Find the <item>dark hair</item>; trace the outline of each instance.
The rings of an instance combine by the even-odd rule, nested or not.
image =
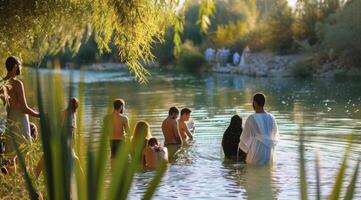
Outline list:
[[[153,137],[154,138],[150,138],[148,142],[148,146],[152,146],[157,145],[159,144],[157,139]]]
[[[30,131],[32,139],[36,140],[38,137],[38,133],[37,126],[33,123],[31,121],[30,126]]]
[[[123,106],[124,106],[125,102],[123,99],[115,99],[113,103],[114,110],[116,110]]]
[[[227,129],[226,131],[228,131],[237,132],[242,131],[242,119],[239,115],[236,115],[232,116],[230,124]]]
[[[72,97],[69,99],[69,103],[68,108],[71,109],[75,110],[78,106],[79,102],[79,101],[76,97]]]
[[[266,100],[266,96],[262,93],[256,93],[253,98],[253,101],[257,103],[257,105],[263,107],[265,104]]]
[[[190,114],[192,111],[188,108],[183,108],[181,111],[181,115],[186,114]]]
[[[17,57],[13,56],[9,56],[6,60],[5,64],[6,66],[7,71],[12,71],[15,65],[18,64],[20,65],[21,63],[19,59]]]
[[[175,113],[176,114],[180,113],[179,112],[178,108],[176,107],[171,107],[169,110],[169,115],[171,115]]]

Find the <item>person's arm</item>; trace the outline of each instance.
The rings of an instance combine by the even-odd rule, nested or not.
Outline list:
[[[279,131],[278,130],[278,126],[276,121],[274,117],[272,115],[273,124],[273,128],[272,133],[274,134],[273,136],[274,144],[278,144],[277,143],[280,139]]]
[[[125,129],[125,136],[131,135],[129,125],[129,121],[128,117],[125,116],[124,131]]]
[[[25,95],[23,83],[20,81],[16,81],[16,85],[15,83],[16,88],[15,88],[18,99],[21,107],[20,108],[23,112],[30,115],[31,116],[36,117],[40,117],[39,113],[36,111],[30,108],[27,104],[26,98]]]
[[[183,122],[183,125],[182,126],[184,127],[186,135],[192,140],[193,140],[193,136],[189,129],[188,130],[188,126]]]
[[[177,141],[181,144],[183,144],[183,141],[179,131],[178,123],[175,119],[174,121],[175,121],[173,124],[173,133]]]
[[[243,152],[247,153],[251,145],[253,140],[252,131],[253,125],[252,116],[250,116],[246,121],[245,127],[240,137],[239,147]]]

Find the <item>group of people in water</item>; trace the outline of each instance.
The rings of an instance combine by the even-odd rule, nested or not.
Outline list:
[[[104,117],[104,133],[109,137],[111,157],[115,159],[131,134],[130,147],[131,157],[138,157],[144,168],[151,170],[155,169],[163,162],[168,162],[179,148],[188,141],[194,139],[194,123],[189,120],[192,112],[190,108],[184,108],[180,110],[176,107],[171,107],[161,126],[164,138],[164,145],[160,144],[158,139],[152,136],[150,129],[150,125],[145,121],[138,121],[135,126],[133,133],[131,133],[129,125],[129,120],[125,113],[125,100],[116,98],[113,102],[113,112]],[[253,98],[253,106],[255,113],[249,116],[246,121],[243,129],[242,126],[242,118],[236,115],[231,118],[230,124],[224,133],[222,141],[222,145],[226,159],[241,161],[250,164],[263,165],[272,164],[274,156],[274,149],[279,139],[277,124],[275,118],[269,113],[265,111],[266,98],[264,94],[260,93],[256,93]],[[32,125],[32,129],[28,116],[39,118],[40,116],[39,112],[29,107],[26,100],[23,82],[16,77],[21,74],[21,63],[18,58],[11,56],[6,61],[7,74],[2,80],[7,82],[0,90],[1,94],[1,98],[5,104],[7,115],[7,125],[5,133],[5,154],[8,159],[4,162],[0,163],[3,171],[16,157],[14,151],[12,139],[18,145],[31,142],[33,136],[37,135],[36,126]],[[79,105],[77,98],[73,97],[69,99],[69,104],[64,114],[70,124],[70,129],[73,136],[76,132],[77,125],[76,120],[76,112]],[[34,172],[38,177],[42,168],[42,161],[40,161]]]

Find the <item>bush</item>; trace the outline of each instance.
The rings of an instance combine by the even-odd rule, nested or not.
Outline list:
[[[324,49],[334,49],[337,55],[339,55],[341,60],[350,64],[356,67],[360,67],[361,57],[361,41],[360,37],[361,33],[361,14],[360,16],[359,11],[361,4],[361,0],[356,0],[352,1],[349,1],[344,7],[328,17],[323,23],[318,24],[318,35],[322,40],[321,44]]]
[[[315,68],[312,63],[305,61],[299,61],[294,64],[291,69],[291,75],[298,78],[308,78],[312,76],[315,70]]]
[[[176,62],[176,65],[177,69],[184,71],[191,72],[199,72],[206,71],[209,66],[206,61],[203,55],[199,50],[198,48],[194,46],[192,42],[186,41],[181,47],[181,52],[179,57]]]

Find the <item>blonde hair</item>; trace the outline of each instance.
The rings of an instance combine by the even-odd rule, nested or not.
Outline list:
[[[150,127],[148,123],[145,121],[138,121],[136,125],[133,133],[132,142],[134,141],[143,140],[149,140],[152,136],[150,131]]]

